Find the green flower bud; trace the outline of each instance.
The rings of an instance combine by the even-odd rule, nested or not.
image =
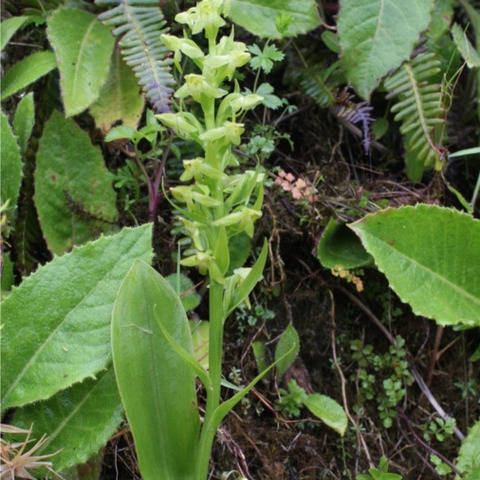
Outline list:
[[[202,75],[194,74],[190,74],[185,76],[186,83],[176,91],[175,97],[180,98],[184,98],[188,96],[192,96],[196,102],[200,103],[201,97],[201,93],[212,98],[219,98],[227,94],[227,91],[213,86],[208,83]]]
[[[193,134],[197,135],[201,133],[203,129],[201,125],[194,115],[188,112],[181,112],[176,114],[170,113],[159,114],[155,116],[159,120],[165,125],[176,130],[177,134],[183,138],[188,140],[192,139]]]
[[[174,197],[174,198],[183,203],[186,203],[189,208],[193,208],[193,203],[194,201],[204,206],[209,207],[215,207],[220,205],[222,203],[220,201],[215,199],[208,195],[203,194],[195,191],[193,186],[178,186],[170,189],[170,191]]]
[[[199,252],[194,255],[188,257],[180,261],[180,264],[184,266],[194,267],[194,266],[198,267],[200,274],[204,275],[207,273],[209,265],[213,259],[211,255],[205,252]]]
[[[222,218],[213,222],[213,226],[231,226],[236,225],[236,231],[245,231],[251,238],[253,235],[253,223],[261,217],[262,213],[259,211],[250,208],[244,207],[239,211],[229,214]]]
[[[175,18],[176,21],[182,24],[187,24],[191,29],[193,34],[199,33],[203,30],[205,30],[205,37],[209,40],[214,40],[218,34],[218,29],[227,23],[219,15],[225,11],[225,6],[223,5],[223,1],[213,0],[203,0],[194,7],[190,8],[187,12],[180,13]]]
[[[205,67],[210,70],[217,70],[221,68],[221,77],[216,79],[217,84],[222,82],[225,77],[231,80],[236,69],[248,63],[251,57],[249,53],[245,51],[233,50],[227,54],[221,55],[210,55],[205,58]]]
[[[225,280],[216,262],[214,257],[209,253],[205,252],[199,252],[195,254],[180,261],[180,264],[186,266],[196,266],[201,274],[204,275],[209,272],[213,279],[222,284],[226,281]]]
[[[217,122],[221,121],[227,117],[234,117],[239,113],[243,111],[251,109],[258,105],[263,101],[263,97],[259,95],[253,94],[247,95],[243,95],[239,93],[233,93],[226,96],[222,101],[218,109],[217,118]]]
[[[205,159],[201,158],[190,160],[184,160],[183,163],[185,171],[181,176],[180,180],[184,181],[188,181],[194,178],[198,181],[204,176],[212,179],[217,180],[226,176],[222,171],[215,168],[205,163]]]
[[[174,52],[174,61],[177,68],[181,73],[182,71],[180,64],[183,52],[186,56],[195,60],[202,59],[204,56],[204,52],[199,48],[195,42],[189,39],[185,38],[179,38],[175,36],[167,34],[162,34],[161,39],[162,41],[168,49]]]
[[[244,124],[226,121],[223,127],[208,130],[200,135],[200,139],[206,141],[214,141],[219,139],[224,138],[224,142],[221,143],[225,144],[232,143],[233,145],[237,145],[241,143],[241,135],[244,131]]]

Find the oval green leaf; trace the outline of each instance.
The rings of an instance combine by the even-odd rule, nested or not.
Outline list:
[[[22,155],[25,154],[35,121],[35,109],[33,92],[30,92],[29,94],[22,98],[17,107],[13,123],[15,133],[18,139],[18,143],[21,149]]]
[[[391,287],[403,301],[410,304],[415,314],[432,318],[440,325],[455,325],[461,323],[472,326],[480,326],[480,221],[474,219],[469,215],[458,211],[430,205],[419,204],[415,207],[389,208],[368,216],[350,226],[360,237],[367,251],[373,256],[378,267],[387,277]]]
[[[94,16],[83,10],[70,8],[60,8],[53,13],[48,21],[48,37],[56,55],[60,72],[60,79],[62,94],[66,117],[80,113],[90,106],[99,96],[100,90],[108,75],[115,39],[111,34],[109,28],[101,24]]]
[[[36,439],[45,434],[49,438],[35,454],[41,455],[61,451],[51,459],[54,469],[59,472],[70,466],[85,462],[104,445],[115,432],[123,419],[123,409],[118,392],[112,365],[108,370],[98,374],[96,379],[89,379],[57,394],[48,400],[30,405],[18,410],[15,415],[12,424],[18,427],[27,429],[32,425]]]
[[[192,338],[186,315],[179,298],[166,280],[145,262],[136,261],[126,276],[118,293],[113,310],[112,325],[112,352],[118,387],[134,439],[142,476],[145,480],[156,480],[160,477],[164,480],[196,480],[194,470],[199,432],[199,417],[196,400],[195,375],[165,337],[158,324],[154,312],[177,344],[193,356]]]
[[[372,258],[365,249],[359,239],[345,224],[338,222],[331,218],[318,244],[317,251],[318,258],[323,267],[331,269],[341,265],[346,269],[351,269],[367,265],[372,263]]]
[[[22,90],[31,84],[57,67],[57,64],[53,52],[37,52],[25,58],[18,62],[9,69],[2,78],[1,89],[1,101]]]
[[[85,243],[99,234],[111,231],[111,226],[117,214],[116,207],[116,195],[112,186],[113,177],[105,167],[100,148],[92,145],[87,134],[78,127],[73,120],[64,118],[58,111],[54,111],[50,119],[46,122],[43,134],[39,144],[35,174],[35,201],[41,226],[49,248],[53,253],[60,254],[70,250],[73,245]]]
[[[25,405],[38,400],[47,399],[60,390],[68,387],[105,368],[111,358],[110,339],[110,324],[112,308],[118,288],[136,258],[140,258],[150,262],[152,255],[151,240],[152,226],[148,224],[134,229],[126,229],[114,236],[101,238],[82,247],[75,248],[72,252],[61,257],[57,257],[30,276],[2,302],[1,392],[2,408]]]
[[[418,41],[419,35],[429,24],[434,5],[434,0],[341,0],[341,7],[338,20],[338,32],[341,45],[344,53],[341,58],[343,68],[348,80],[363,98],[368,100],[372,91],[377,85],[382,77],[409,57],[414,46]]]
[[[307,396],[307,398],[304,402],[304,404],[312,413],[323,421],[323,422],[343,436],[346,430],[348,423],[347,417],[343,407],[334,400],[327,396],[315,393]]]
[[[290,365],[293,363],[299,352],[300,343],[298,334],[292,324],[290,323],[282,335],[277,345],[275,353],[275,360],[277,363],[278,378],[281,378]],[[289,350],[290,354],[286,355]]]
[[[292,20],[286,32],[282,35],[286,37],[303,34],[319,26],[321,22],[317,9],[316,4],[314,0],[231,0],[231,7],[229,15],[232,21],[246,29],[248,31],[262,38],[280,38],[281,36],[276,27],[275,19],[284,13],[291,16]]]
[[[2,22],[1,21],[0,34],[0,51],[4,49],[10,39],[15,33],[24,23],[28,17],[24,16],[16,16],[18,17],[13,17]]]
[[[105,134],[109,131],[114,123],[121,121],[123,125],[136,129],[142,114],[145,102],[145,98],[141,91],[136,78],[131,68],[122,61],[119,48],[117,48],[112,58],[109,75],[100,92],[98,100],[90,106],[90,113],[94,117],[96,125]]]

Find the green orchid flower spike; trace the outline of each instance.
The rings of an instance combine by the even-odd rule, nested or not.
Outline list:
[[[230,259],[231,241],[239,233],[253,237],[255,224],[262,215],[264,175],[257,170],[248,170],[240,174],[229,169],[240,166],[232,149],[240,143],[245,127],[241,120],[244,113],[254,108],[264,100],[257,94],[242,94],[237,81],[232,81],[236,71],[251,59],[246,44],[234,41],[234,31],[217,39],[219,30],[227,24],[223,18],[229,9],[229,2],[222,0],[203,0],[186,12],[177,15],[176,20],[187,27],[183,39],[168,34],[161,37],[165,45],[173,51],[176,68],[180,71],[180,62],[185,55],[199,71],[188,74],[173,96],[179,101],[179,112],[156,115],[157,119],[182,139],[197,143],[203,150],[203,156],[183,160],[184,170],[180,180],[186,183],[170,189],[170,196],[176,204],[184,234],[188,240],[188,247],[183,253],[180,265],[194,268],[207,277],[209,292],[209,344],[208,372],[194,359],[191,335],[178,296],[160,275],[148,266],[134,266],[117,297],[117,302],[139,298],[150,322],[139,329],[139,319],[121,317],[122,308],[117,308],[120,317],[113,317],[112,347],[118,385],[135,440],[142,475],[145,480],[205,480],[208,475],[210,453],[216,432],[223,418],[266,373],[268,369],[228,400],[221,402],[223,329],[226,319],[239,304],[248,302],[249,295],[261,276],[267,257],[266,243],[253,266],[232,269]],[[150,409],[146,414],[152,419],[148,425],[144,421],[137,423],[139,405],[135,395],[129,395],[132,382],[138,386],[139,368],[131,369],[132,363],[143,362],[145,390],[152,392]],[[202,424],[198,412],[195,392],[195,376],[204,384],[207,400]],[[131,362],[122,355],[120,347],[133,340],[144,349]],[[154,360],[160,364],[165,378],[157,385],[149,362]],[[202,33],[208,40],[208,53],[204,52],[190,36]],[[197,116],[185,110],[186,98],[198,104],[204,115]],[[190,407],[180,414],[175,395],[184,395]],[[171,436],[172,424],[185,435]],[[159,411],[175,411],[175,419]],[[186,444],[190,447],[188,464],[184,451]],[[143,308],[128,306],[132,315]],[[157,454],[152,451],[152,445],[159,445]],[[177,385],[176,377],[182,378],[182,386]],[[166,394],[175,385],[176,393]],[[152,337],[145,337],[145,331],[151,332]],[[142,287],[133,287],[142,280]],[[149,299],[145,308],[145,298]]]

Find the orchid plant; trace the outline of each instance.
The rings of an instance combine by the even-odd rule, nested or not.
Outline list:
[[[187,27],[193,35],[203,32],[208,42],[207,55],[191,38],[162,34],[162,41],[174,54],[174,64],[181,73],[182,56],[189,57],[201,72],[184,75],[185,83],[173,94],[178,103],[178,113],[162,113],[155,117],[184,140],[197,143],[204,152],[204,156],[183,161],[184,172],[180,180],[190,183],[171,188],[170,193],[177,202],[175,207],[191,246],[184,252],[179,264],[195,268],[208,277],[209,295],[209,354],[207,371],[194,359],[191,336],[178,296],[162,277],[147,266],[134,265],[118,294],[112,322],[112,350],[118,385],[134,437],[143,478],[161,478],[202,480],[207,478],[210,454],[216,431],[224,417],[273,366],[264,371],[245,388],[236,392],[229,400],[221,401],[223,328],[227,318],[238,305],[248,301],[248,296],[260,277],[267,257],[266,243],[252,268],[232,268],[230,258],[232,238],[243,233],[253,237],[255,222],[260,218],[263,199],[263,175],[258,169],[245,171],[240,174],[232,173],[230,168],[239,166],[232,149],[240,144],[245,125],[240,121],[245,113],[262,102],[263,97],[254,93],[242,94],[234,73],[251,59],[246,44],[235,41],[233,27],[230,35],[218,37],[219,29],[227,24],[221,16],[228,14],[229,2],[224,0],[203,0],[194,7],[176,16],[176,20]],[[206,406],[202,427],[196,406],[195,375],[202,382],[206,392]],[[150,391],[159,397],[148,411],[135,390],[135,383],[142,392]],[[157,378],[151,373],[152,364],[143,360],[149,356],[162,364],[162,369]],[[186,109],[192,99],[199,106],[204,115],[195,115]],[[284,360],[298,345],[293,346],[278,360]],[[157,335],[158,343],[154,352],[151,344],[157,341],[147,335]],[[141,318],[155,318],[151,323],[140,324]],[[148,278],[143,287],[138,287],[142,278]],[[180,409],[179,404],[184,398],[186,403]],[[154,419],[145,423],[146,415]],[[152,449],[152,443],[156,444],[156,454]]]

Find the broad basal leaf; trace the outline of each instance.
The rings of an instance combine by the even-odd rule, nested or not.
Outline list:
[[[318,244],[317,253],[318,258],[323,267],[332,269],[338,266],[342,266],[346,269],[356,268],[370,264],[372,259],[359,240],[357,236],[343,224],[331,218]]]
[[[48,439],[36,453],[40,455],[61,451],[51,459],[54,469],[59,472],[68,467],[85,462],[104,445],[115,432],[123,419],[123,409],[118,392],[114,373],[113,364],[109,369],[98,374],[96,379],[88,379],[57,394],[48,400],[27,406],[17,411],[11,424],[27,430],[32,424],[34,433],[37,438],[46,433]]]
[[[415,44],[418,40],[420,32],[426,29],[429,23],[435,0],[341,0],[341,7],[338,20],[338,33],[343,51],[342,66],[349,81],[363,98],[368,100],[372,91],[377,85],[382,77],[409,57]]]
[[[10,201],[8,205],[10,209],[16,208],[22,177],[22,164],[20,156],[20,150],[15,137],[12,131],[7,118],[1,111],[0,113],[1,143],[1,186],[0,205],[4,205],[7,200]]]
[[[308,396],[304,403],[307,408],[316,416],[322,420],[323,422],[343,436],[346,430],[348,424],[348,420],[343,407],[334,400],[327,396],[314,393]]]
[[[83,10],[70,8],[60,8],[51,15],[48,22],[48,35],[50,42],[54,49],[60,71],[62,95],[65,111],[67,117],[80,113],[90,106],[99,96],[101,87],[107,78],[114,45],[114,40],[108,28],[101,24],[94,16]]]
[[[22,90],[57,67],[57,64],[53,52],[37,52],[21,60],[11,67],[5,74],[2,79],[1,86],[1,101]]]
[[[117,48],[112,59],[109,75],[106,82],[102,88],[98,100],[90,106],[90,113],[94,117],[96,125],[101,129],[103,133],[107,133],[115,122],[121,121],[123,125],[136,129],[143,111],[145,101],[144,97],[139,88],[134,74],[130,68],[122,61],[119,48]]]
[[[120,284],[135,259],[140,258],[150,262],[152,256],[151,241],[151,224],[132,229],[126,229],[114,236],[101,238],[61,257],[55,257],[53,261],[41,267],[9,295],[2,305],[1,386],[2,409],[13,406],[22,406],[32,402],[51,397],[56,392],[82,380],[105,368],[110,359],[110,322],[113,303]]]
[[[97,236],[101,233],[111,231],[111,223],[116,217],[116,195],[112,186],[113,176],[106,170],[100,148],[92,145],[87,134],[78,127],[73,120],[64,118],[57,110],[46,123],[39,145],[35,174],[35,202],[43,232],[49,248],[53,253],[60,254]]]
[[[311,30],[319,26],[321,22],[314,0],[231,0],[231,8],[229,14],[231,20],[257,36],[265,38],[279,38],[280,34],[276,28],[275,19],[284,13],[291,16],[291,21],[286,33],[284,36],[294,36],[306,33]]]
[[[470,215],[457,211],[430,205],[419,204],[415,207],[403,207],[396,210],[389,208],[368,216],[350,226],[360,237],[366,249],[373,257],[378,267],[387,277],[393,290],[398,294],[402,301],[409,303],[416,314],[434,318],[439,325],[454,325],[462,323],[472,326],[480,326],[480,221],[473,219]]]
[[[193,356],[192,338],[186,315],[179,298],[166,280],[145,262],[136,261],[122,284],[115,302],[112,320],[112,354],[118,386],[129,424],[133,434],[142,476],[145,480],[195,480],[195,460],[199,431],[199,417],[197,408],[194,373],[174,349],[160,329],[155,316],[176,343]]]

